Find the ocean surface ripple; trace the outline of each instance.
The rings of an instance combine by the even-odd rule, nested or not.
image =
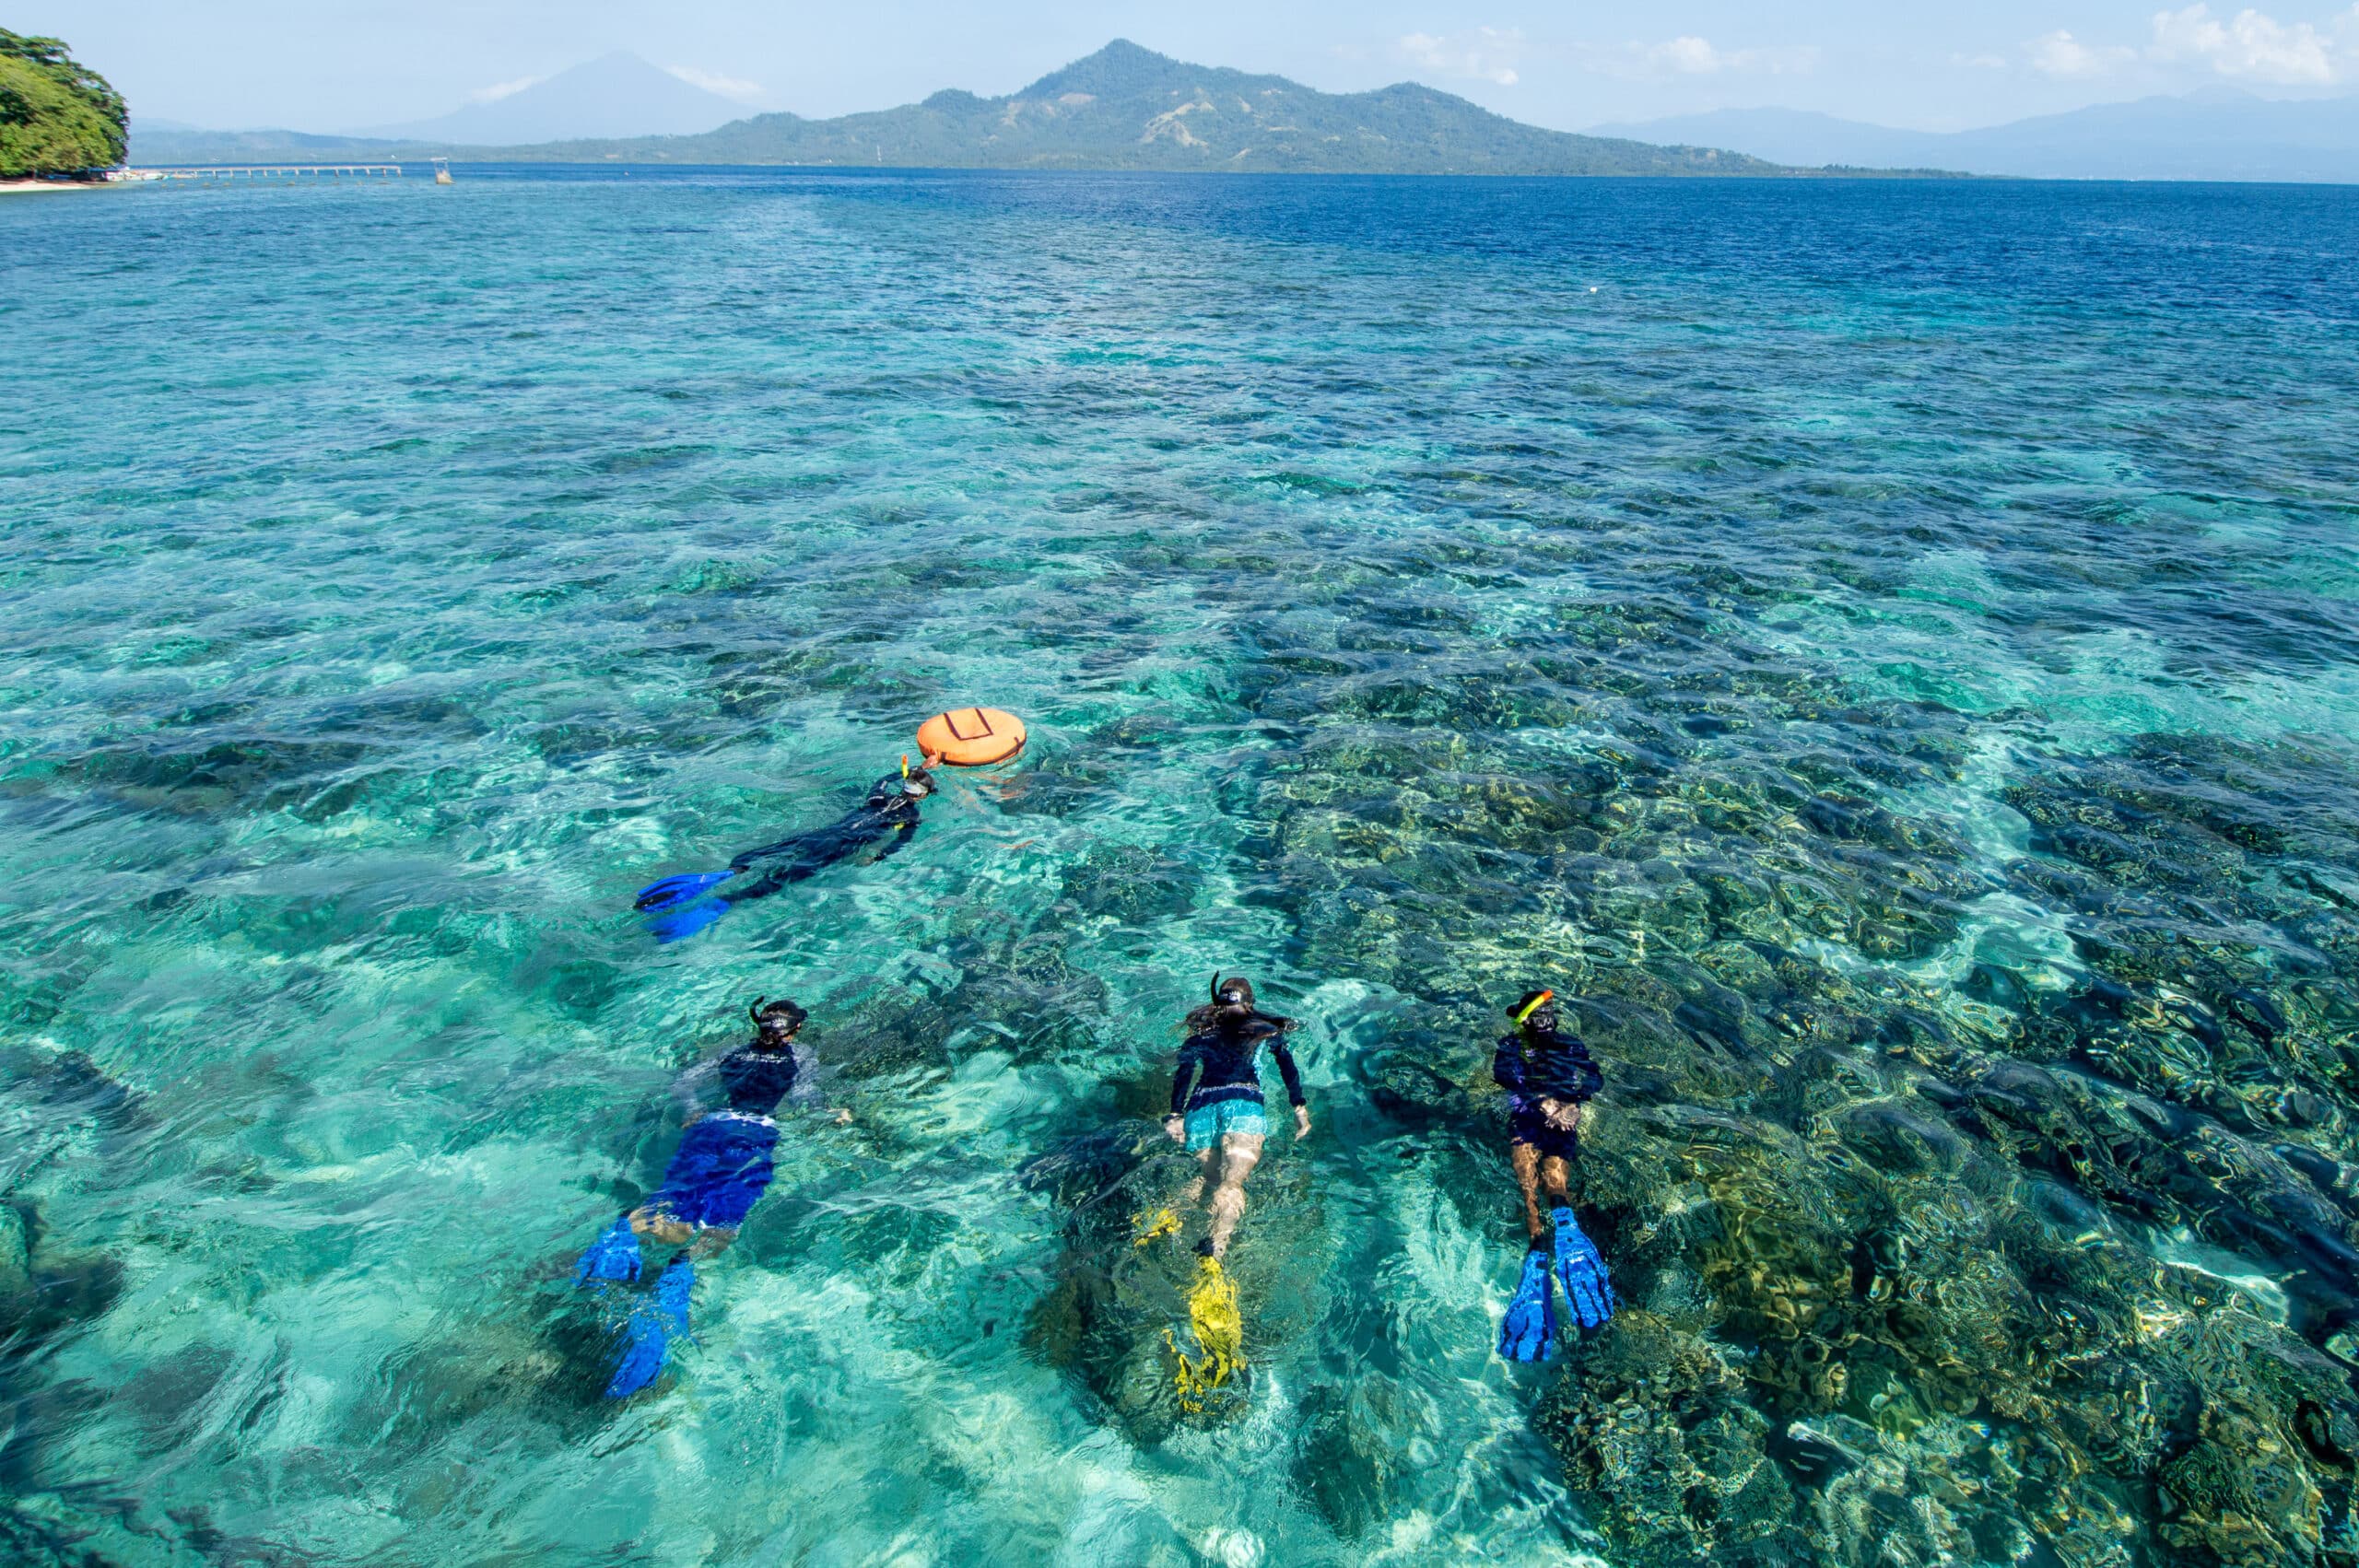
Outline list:
[[[1838,1563],[2260,1564],[2359,1561],[2359,190],[1940,182],[1525,181],[477,170],[460,181],[124,190],[0,209],[0,1555],[27,1563]],[[656,1395],[605,1403],[571,1261],[663,1169],[674,1074],[734,1040],[757,992],[803,1000],[821,1096],[856,1119],[790,1112],[777,1187],[698,1287],[697,1340]],[[1213,1410],[1179,1410],[1167,1359],[1193,1258],[1130,1235],[1185,1165],[1156,1127],[1181,1013],[1220,968],[1298,1016],[1316,1131],[1273,1141],[1234,1253],[1251,1376]],[[1541,983],[1566,993],[1606,1071],[1576,1188],[1628,1305],[1612,1327],[1534,1369],[1490,1353],[1522,1241],[1487,1058],[1507,1000]],[[1032,720],[1022,763],[955,779],[906,853],[821,878],[660,949],[628,914],[637,886],[835,814],[936,708],[980,699]]]

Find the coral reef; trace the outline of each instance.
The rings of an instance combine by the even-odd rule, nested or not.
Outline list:
[[[1795,669],[1676,608],[1645,603],[1568,609],[1560,653],[1459,661],[1423,679],[1323,683],[1318,725],[1264,774],[1253,806],[1273,904],[1297,910],[1305,965],[1377,978],[1430,1010],[1359,1067],[1378,1110],[1428,1135],[1488,1115],[1476,1051],[1497,1000],[1543,983],[1567,993],[1610,1082],[1590,1121],[1579,1181],[1631,1308],[1567,1357],[1534,1416],[1621,1561],[1915,1564],[2041,1560],[2077,1567],[2359,1562],[2352,1512],[2359,1422],[2350,1074],[2359,1002],[2340,977],[2359,936],[2359,834],[2317,784],[2348,759],[2150,734],[2108,755],[2043,755],[1940,705],[1876,700]],[[1303,685],[1274,675],[1254,696],[1267,713],[1308,717]],[[1969,786],[1969,761],[1994,744],[2014,759],[2002,787]],[[2019,847],[1994,853],[1974,818],[2019,823]]]

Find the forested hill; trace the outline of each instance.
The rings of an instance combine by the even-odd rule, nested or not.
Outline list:
[[[1771,174],[1789,171],[1761,159],[1706,148],[1670,147],[1543,130],[1511,121],[1449,94],[1409,83],[1359,94],[1326,94],[1278,76],[1190,64],[1121,41],[1009,96],[986,99],[958,89],[938,92],[920,104],[823,121],[780,112],[742,120],[703,135],[555,143],[498,149],[353,143],[377,155],[449,153],[480,160],[1269,172],[1567,175]],[[141,136],[142,160],[200,161],[227,152],[194,136]],[[327,157],[337,144],[305,137],[307,153]],[[251,135],[236,146],[241,155],[261,156]]]
[[[0,29],[0,178],[96,171],[123,162],[128,123],[124,100],[96,73],[74,61],[65,44],[56,39],[23,36]]]
[[[1451,95],[1409,83],[1359,94],[1325,94],[1279,76],[1191,64],[1119,41],[1008,97],[984,99],[958,89],[938,92],[920,104],[818,122],[779,113],[738,122],[701,135],[536,148],[535,156],[606,160],[1120,170],[1573,175],[1774,171],[1775,165],[1738,155],[1582,136],[1526,126]]]

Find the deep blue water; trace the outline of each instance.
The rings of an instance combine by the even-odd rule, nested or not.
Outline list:
[[[2351,736],[2359,710],[2359,189],[1947,182],[1538,181],[462,168],[459,181],[116,189],[0,205],[0,1554],[32,1562],[2309,1562],[2357,1548],[2359,813]],[[778,1184],[697,1291],[697,1340],[654,1395],[605,1404],[573,1257],[663,1169],[675,1073],[734,1042],[755,993],[801,998],[821,1099],[788,1117]],[[1215,968],[1250,973],[1300,1032],[1316,1130],[1273,1141],[1233,1255],[1252,1379],[1205,1418],[1175,1409],[1163,1329],[1184,1322],[1190,1256],[1130,1235],[1182,1176],[1156,1124],[1181,1014]],[[1612,1328],[1532,1371],[1489,1353],[1522,1244],[1488,1059],[1504,1003],[1536,984],[1563,991],[1607,1070],[1575,1188],[1629,1305]],[[938,708],[981,699],[1031,720],[1021,764],[956,779],[916,842],[658,948],[628,914],[639,885],[837,813]]]

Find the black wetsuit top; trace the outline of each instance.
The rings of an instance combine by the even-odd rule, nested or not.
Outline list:
[[[749,1041],[720,1058],[690,1070],[676,1082],[673,1094],[685,1123],[706,1115],[710,1081],[717,1078],[725,1094],[728,1111],[748,1116],[770,1117],[796,1085],[800,1067],[793,1047],[771,1051]]]
[[[1255,1063],[1261,1050],[1265,1045],[1276,1062],[1292,1105],[1298,1107],[1306,1104],[1297,1064],[1283,1040],[1283,1030],[1258,1015],[1233,1031],[1218,1028],[1189,1036],[1180,1049],[1170,1102],[1171,1115],[1226,1100],[1263,1101]]]
[[[1493,1069],[1495,1081],[1508,1091],[1512,1109],[1519,1112],[1535,1108],[1540,1098],[1584,1103],[1603,1088],[1602,1075],[1580,1037],[1559,1030],[1531,1036],[1520,1031],[1501,1037],[1497,1042]]]
[[[716,1069],[726,1091],[731,1110],[747,1114],[770,1115],[794,1086],[799,1068],[792,1047],[770,1051],[747,1043],[721,1059]]]
[[[900,777],[889,774],[873,785],[863,804],[827,826],[792,835],[774,843],[738,854],[729,864],[732,871],[751,875],[749,880],[720,889],[716,895],[730,903],[759,898],[814,875],[873,846],[878,846],[876,860],[891,855],[914,837],[919,825],[919,797],[902,793]]]

